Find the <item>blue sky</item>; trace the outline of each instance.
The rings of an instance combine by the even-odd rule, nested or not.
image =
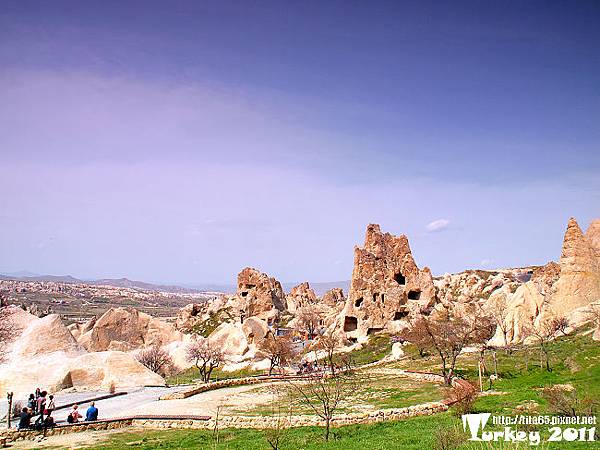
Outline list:
[[[257,266],[284,281],[324,281],[349,279],[352,267],[352,247],[362,243],[366,223],[379,222],[385,231],[408,234],[418,265],[429,265],[436,274],[478,267],[520,266],[557,259],[567,218],[575,215],[583,228],[600,213],[600,56],[598,52],[600,7],[597,2],[127,2],[3,1],[0,10],[0,160],[0,271],[22,270],[87,277],[125,276],[152,281],[230,283],[244,265]]]

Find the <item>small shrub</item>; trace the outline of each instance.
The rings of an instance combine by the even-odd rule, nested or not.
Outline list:
[[[451,388],[447,390],[447,399],[453,406],[452,410],[455,415],[460,416],[473,412],[473,405],[477,397],[477,388],[470,382],[461,379],[461,382],[456,384]]]
[[[463,443],[464,438],[459,431],[455,428],[443,428],[436,431],[434,438],[434,442],[433,447],[434,450],[452,450],[457,448]]]
[[[567,416],[594,415],[599,403],[588,396],[579,394],[576,389],[571,386],[566,386],[552,385],[554,386],[545,387],[542,392],[542,396],[547,400],[551,411],[555,413]]]

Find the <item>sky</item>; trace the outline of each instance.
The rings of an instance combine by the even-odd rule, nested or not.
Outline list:
[[[473,268],[515,267],[558,260],[568,217],[575,216],[583,229],[600,213],[600,2],[528,1],[467,2],[389,1],[52,1],[3,0],[0,9],[0,271],[68,274],[82,278],[126,277],[145,281],[187,283],[232,283],[243,266],[257,267],[282,281],[337,281],[351,278],[354,245],[362,245],[367,223],[379,223],[384,231],[408,236],[417,265],[430,267],[435,275]]]

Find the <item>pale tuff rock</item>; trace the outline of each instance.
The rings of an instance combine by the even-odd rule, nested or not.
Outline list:
[[[379,225],[370,224],[367,228],[365,243],[363,248],[355,247],[354,266],[349,295],[343,314],[343,327],[349,338],[356,338],[382,330],[393,331],[403,326],[403,322],[413,316],[431,308],[435,302],[435,292],[431,272],[427,267],[421,270],[417,267],[412,256],[407,237],[403,235],[397,236],[381,232]]]
[[[596,219],[592,221],[587,230],[585,236],[587,240],[595,252],[597,257],[600,258],[600,219]]]
[[[514,292],[520,284],[531,276],[532,268],[527,268],[523,269],[512,269],[492,271],[474,270],[469,270],[455,274],[445,274],[441,277],[434,280],[437,298],[444,304],[448,304],[456,301],[461,302],[466,302],[483,300],[487,299],[493,294],[502,290],[506,292]]]
[[[300,284],[292,288],[290,292],[286,297],[287,305],[287,310],[291,313],[295,313],[298,309],[312,304],[316,304],[318,301],[317,297],[307,281]]]
[[[196,332],[200,326],[208,321],[215,322],[222,322],[228,319],[227,299],[224,295],[220,295],[214,300],[197,303],[189,304],[179,310],[175,323],[177,329],[185,333]]]
[[[336,308],[340,305],[345,304],[346,300],[342,288],[332,288],[323,295],[322,299],[322,303],[327,306],[334,308]]]
[[[238,285],[236,295],[232,298],[230,303],[233,304],[235,309],[234,313],[244,317],[251,317],[256,316],[271,322],[287,307],[284,293],[280,282],[264,273],[252,268],[244,268],[238,275]]]
[[[567,315],[576,308],[584,307],[590,303],[600,299],[600,260],[591,242],[584,237],[575,219],[570,218],[564,240],[560,263],[560,277],[554,285],[549,304],[552,311],[555,315]],[[595,229],[596,224],[589,235],[596,239]]]
[[[110,383],[123,387],[140,386],[147,384],[164,385],[164,380],[138,363],[132,355],[116,352],[88,353],[75,339],[68,329],[62,323],[57,315],[50,315],[40,319],[33,316],[29,318],[21,316],[30,322],[14,342],[6,363],[0,366],[0,395],[4,395],[7,390],[14,391],[16,396],[22,396],[31,392],[40,385],[51,392],[66,388],[91,389],[107,389]]]
[[[557,317],[566,317],[573,328],[589,321],[589,308],[591,303],[600,300],[600,260],[595,249],[599,226],[597,220],[593,221],[585,237],[575,219],[570,218],[564,238],[561,256],[559,264],[552,262],[533,271],[531,280],[518,288],[513,294],[506,297],[507,307],[506,323],[508,344],[521,342],[523,329],[531,326],[538,327],[545,322]],[[503,334],[499,328],[491,342],[495,345],[504,345]]]
[[[132,308],[111,308],[98,319],[77,327],[72,327],[76,334],[78,341],[89,351],[101,351],[112,350],[127,351],[157,344],[164,345],[174,341],[182,341],[182,335],[172,325]]]
[[[69,331],[64,325],[57,314],[53,314],[48,316],[31,321],[28,327],[24,329],[19,339],[14,343],[12,352],[11,359],[24,358],[30,358],[59,351],[63,352],[70,355],[78,355],[86,352],[77,342]]]

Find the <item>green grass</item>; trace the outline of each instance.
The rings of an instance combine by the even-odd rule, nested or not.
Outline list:
[[[167,383],[172,386],[180,384],[190,384],[201,381],[198,369],[196,367],[192,367],[176,375],[171,376],[167,378]],[[215,381],[227,379],[242,378],[264,374],[263,371],[255,371],[248,369],[241,369],[237,371],[229,372],[223,371],[220,369],[215,369],[211,375],[211,381]]]
[[[501,379],[494,383],[493,390],[500,394],[479,397],[474,405],[475,412],[489,412],[507,415],[515,414],[515,408],[529,401],[538,402],[538,414],[550,414],[549,406],[541,394],[541,388],[554,384],[572,384],[580,393],[600,401],[600,345],[587,336],[578,335],[559,338],[550,344],[552,373],[540,368],[538,351],[531,348],[529,370],[525,370],[525,352],[521,350],[510,354],[498,351],[498,369]],[[419,417],[401,421],[349,426],[334,429],[334,435],[328,443],[323,440],[321,428],[315,427],[296,428],[285,431],[285,439],[280,449],[348,449],[425,449],[440,448],[436,443],[440,433],[454,433],[460,440],[459,449],[532,448],[527,445],[516,446],[503,444],[485,445],[466,441],[466,436],[462,429],[460,418],[452,411],[427,417]],[[222,430],[219,445],[215,447],[212,432],[201,430],[140,431],[112,435],[107,443],[98,445],[93,448],[115,449],[119,448],[208,449],[241,449],[248,450],[269,448],[263,430]],[[377,391],[377,407],[389,407],[401,405],[405,402],[417,403],[433,393],[427,389],[437,389],[427,382],[418,389],[412,391],[399,384],[395,387],[385,384],[393,381],[374,377],[365,384],[365,390]],[[411,352],[411,357],[385,366],[416,370],[436,370],[438,363],[435,358],[421,358]],[[477,354],[461,356],[457,367],[463,376],[476,380]],[[577,449],[600,448],[600,440],[595,442],[575,442],[543,443],[537,448],[564,449]],[[371,347],[376,353],[384,348],[383,340],[372,339]],[[549,435],[545,425],[541,429],[543,440]],[[486,363],[489,370],[493,368],[491,358],[487,357]],[[496,430],[500,428],[487,426],[486,430]],[[365,360],[371,359],[363,353]],[[600,438],[598,430],[595,439]]]
[[[375,362],[380,360],[391,352],[392,344],[390,335],[383,333],[379,333],[369,337],[369,341],[363,345],[361,349],[353,351],[347,354],[351,359],[352,366],[359,366]]]

